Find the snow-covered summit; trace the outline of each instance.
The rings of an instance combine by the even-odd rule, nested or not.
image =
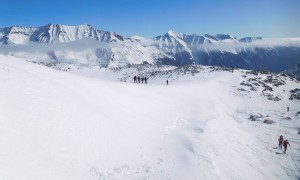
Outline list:
[[[178,33],[172,29],[167,32],[168,35],[173,37],[176,38],[182,38],[181,34]]]
[[[247,43],[252,42],[258,40],[262,40],[262,37],[244,37],[246,38],[242,38],[238,41],[240,42]]]
[[[123,41],[124,39],[122,36],[115,33],[100,30],[96,29],[90,25],[87,24],[75,26],[71,26],[58,24],[46,24],[48,25],[37,27],[23,27],[13,26],[8,28],[4,28],[0,29],[0,44],[25,44],[29,42],[48,43],[64,43],[79,40],[84,38],[88,38],[93,39],[97,41],[106,43],[116,41]]]
[[[214,36],[218,41],[220,41],[230,43],[238,43],[238,42],[237,38],[231,35],[225,34],[218,34]]]

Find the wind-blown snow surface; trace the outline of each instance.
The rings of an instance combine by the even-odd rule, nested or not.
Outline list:
[[[287,78],[285,85],[275,90],[281,97],[282,101],[269,101],[255,92],[247,95],[237,90],[239,84],[243,79],[244,72],[210,72],[205,67],[203,72],[192,76],[183,76],[175,80],[170,79],[169,86],[165,85],[164,77],[149,79],[148,85],[111,81],[123,75],[105,69],[99,70],[91,75],[79,70],[73,73],[59,71],[10,57],[0,55],[0,178],[8,180],[27,179],[34,180],[51,179],[60,180],[132,179],[280,179],[299,179],[300,150],[298,129],[300,125],[299,117],[295,115],[299,107],[299,100],[288,101],[288,91],[297,87],[297,83]],[[291,146],[287,151],[288,155],[281,154],[281,150],[274,149],[277,145],[277,139],[280,134],[290,140]],[[268,124],[248,120],[249,115],[259,113],[270,116],[276,123]],[[290,106],[290,111],[286,112],[286,106]],[[292,117],[284,121],[285,117]]]

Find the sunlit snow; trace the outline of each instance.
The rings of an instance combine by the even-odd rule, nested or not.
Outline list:
[[[157,74],[149,77],[148,84],[134,84],[131,78],[135,75],[148,76],[152,66],[142,69],[128,68],[111,70],[94,67],[77,67],[73,65],[66,66],[67,73],[10,56],[0,55],[0,178],[9,180],[18,179],[34,180],[49,179],[62,180],[143,179],[254,179],[296,179],[300,177],[300,138],[299,134],[300,120],[299,100],[289,100],[289,91],[298,87],[300,82],[284,76],[276,77],[286,83],[277,87],[267,84],[275,90],[271,94],[281,99],[280,101],[268,100],[263,94],[263,87],[259,85],[255,91],[250,91],[250,87],[242,86],[241,82],[254,78],[266,79],[269,74],[253,75],[241,70],[229,71],[217,70],[207,67],[201,67],[198,73],[185,73],[181,70],[177,75],[173,67],[163,66],[156,70]],[[277,140],[280,134],[291,142],[285,155],[277,146]],[[249,121],[251,115],[258,116],[258,121]],[[273,124],[262,123],[265,119],[274,120]],[[165,85],[168,78],[170,85]],[[159,74],[162,70],[166,73]]]

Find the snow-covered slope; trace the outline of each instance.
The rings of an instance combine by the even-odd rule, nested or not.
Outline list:
[[[300,175],[299,99],[289,100],[290,91],[299,86],[299,82],[287,76],[236,70],[232,72],[227,69],[197,66],[178,68],[171,66],[133,66],[124,68],[100,69],[95,67],[79,68],[72,64],[68,65],[67,72],[60,71],[12,57],[0,55],[0,178],[9,180],[20,179],[40,180],[45,179],[65,180],[142,179],[170,179],[174,180],[191,179],[255,179],[259,180],[272,179],[298,179]],[[285,155],[277,146],[277,139],[280,134],[291,142]],[[132,76],[137,75],[149,76],[148,84],[132,84]],[[273,98],[269,99],[268,93],[280,97],[279,101]],[[168,86],[164,82],[168,78],[170,82]],[[287,113],[286,107],[291,108]],[[269,124],[263,122],[274,122]]]

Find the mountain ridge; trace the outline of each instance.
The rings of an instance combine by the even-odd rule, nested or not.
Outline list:
[[[2,38],[0,38],[0,43],[4,44],[8,44],[8,42],[5,42],[3,38],[11,33],[24,33],[25,35],[29,35],[29,33],[36,33],[38,34],[47,31],[53,31],[57,32],[56,36],[63,36],[63,33],[67,33],[63,30],[69,29],[73,29],[77,30],[79,36],[85,34],[81,32],[83,31],[88,32],[88,30],[91,31],[92,35],[97,35],[94,33],[109,33],[116,36],[116,40],[117,39],[121,41],[125,39],[124,38],[130,39],[132,37],[125,37],[121,35],[114,32],[103,30],[96,28],[89,24],[74,25],[52,24],[45,24],[47,25],[35,27],[29,26],[28,27],[24,26],[18,26],[12,25],[14,26],[4,27],[0,28],[0,32],[2,33]],[[176,36],[196,36],[216,40],[214,41],[221,40],[230,39],[234,39],[238,40],[238,39],[231,35],[227,34],[220,34],[212,35],[204,34],[206,35],[191,34],[179,33],[171,29],[166,34],[170,33]],[[49,43],[53,43],[58,41],[51,40],[35,39],[34,39],[29,39],[34,42]],[[74,39],[63,41],[59,41],[62,42],[68,42],[80,39],[81,38],[76,38],[78,39]],[[147,39],[155,39],[156,37],[152,38],[144,38]],[[249,38],[257,39],[257,37],[251,37]],[[33,41],[35,40],[42,40],[40,41]],[[99,37],[98,39],[94,39],[99,41]],[[15,42],[11,42],[12,45]],[[84,37],[89,37],[87,36],[81,36]],[[246,37],[244,38],[248,38],[250,37]]]
[[[75,26],[70,26],[58,24],[48,24],[44,26],[33,27],[9,26],[11,27],[0,28],[0,32],[1,34],[0,39],[0,43],[5,44],[23,44],[27,42],[50,43],[62,43],[75,41],[84,38],[91,38],[97,41],[101,42],[122,41],[124,40],[122,36],[112,32],[100,30],[95,28],[90,25],[86,24]],[[27,40],[24,41],[15,41],[15,38],[13,36],[16,34],[23,35],[23,38]]]
[[[145,63],[181,66],[195,64],[214,66],[223,66],[231,68],[237,68],[257,70],[267,70],[275,72],[279,72],[284,71],[296,63],[300,56],[300,39],[278,39],[270,40],[259,37],[247,37],[239,39],[232,35],[227,34],[203,35],[179,33],[171,29],[165,34],[151,38],[147,38],[139,36],[125,37],[114,32],[105,31],[97,29],[90,25],[86,24],[75,26],[70,26],[58,24],[46,24],[48,25],[37,27],[29,27],[15,26],[0,28],[0,43],[2,46],[0,53],[5,54],[12,54],[27,59],[32,59],[49,63],[81,63],[89,65],[98,65],[102,67],[110,67],[121,66],[131,64],[141,64]],[[34,46],[33,50],[29,50],[33,43],[39,46]],[[55,44],[50,49],[46,44]],[[22,45],[16,49],[16,45]],[[55,48],[58,44],[61,48]],[[72,48],[76,44],[76,49]]]

